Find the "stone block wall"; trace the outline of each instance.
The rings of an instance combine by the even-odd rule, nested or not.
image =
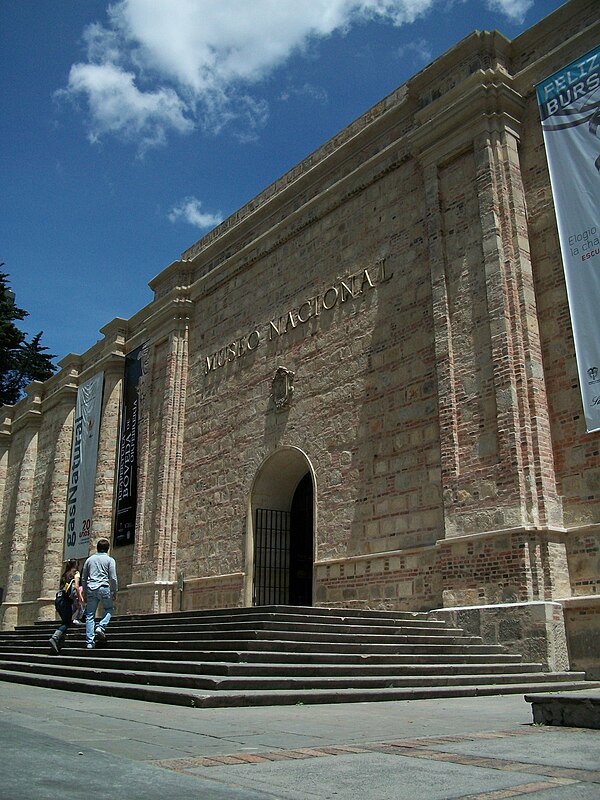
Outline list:
[[[356,607],[377,609],[418,611],[427,610],[441,600],[441,584],[439,575],[436,571],[436,553],[433,547],[418,550],[374,556],[366,556],[317,564],[315,570],[316,604],[328,607]]]
[[[451,625],[462,629],[469,635],[480,636],[485,643],[501,644],[509,652],[522,655],[526,662],[540,663],[545,670],[561,671],[570,669],[562,605],[558,603],[544,602],[516,604],[499,604],[491,606],[479,606],[436,609],[430,612],[431,618],[444,620]],[[572,663],[571,668],[578,669]]]
[[[181,610],[207,609],[236,608],[243,605],[243,597],[244,577],[243,572],[229,575],[221,575],[210,578],[193,578],[183,581],[179,604]]]

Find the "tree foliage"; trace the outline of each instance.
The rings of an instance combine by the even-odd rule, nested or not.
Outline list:
[[[15,323],[24,319],[29,313],[16,305],[13,294],[9,287],[8,275],[0,271],[0,404],[13,404],[22,398],[26,386],[34,380],[44,381],[54,373],[56,368],[52,363],[53,355],[46,352],[48,348],[41,344],[42,331],[28,340],[26,333],[20,330]]]

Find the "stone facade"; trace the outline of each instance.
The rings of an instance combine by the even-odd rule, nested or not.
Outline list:
[[[574,596],[588,596],[586,631],[600,590],[600,495],[599,436],[585,432],[557,231],[534,85],[597,44],[600,34],[596,0],[573,0],[512,42],[497,32],[474,32],[346,128],[189,249],[150,283],[155,300],[129,320],[113,319],[91,351],[62,359],[59,372],[45,384],[33,384],[19,405],[4,408],[0,436],[0,574],[2,627],[48,617],[61,561],[73,410],[77,386],[102,369],[105,382],[93,525],[94,538],[111,534],[114,516],[116,455],[125,354],[149,342],[149,378],[141,403],[138,448],[138,506],[135,544],[114,549],[121,579],[121,613],[251,605],[264,574],[259,510],[287,515],[291,545],[284,564],[313,604],[419,610],[493,606],[520,615],[524,603],[551,603],[541,616],[556,622],[555,602]],[[313,487],[301,516],[295,490],[307,474]],[[295,589],[278,587],[275,600],[292,603]],[[295,540],[308,537],[302,556],[294,555]]]

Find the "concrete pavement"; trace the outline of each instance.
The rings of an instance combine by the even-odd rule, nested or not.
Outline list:
[[[106,800],[125,797],[146,800],[268,800],[456,800],[494,800],[523,797],[546,800],[596,800],[600,795],[600,730],[533,726],[531,707],[520,695],[355,704],[209,709],[195,709],[4,683],[0,685],[0,743],[3,755],[0,800],[50,800],[65,795],[72,800]]]

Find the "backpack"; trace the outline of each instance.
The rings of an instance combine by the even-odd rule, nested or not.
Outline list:
[[[76,598],[77,594],[74,579],[71,579],[68,583],[57,592],[55,598],[55,608],[60,611],[59,606],[66,609],[67,605],[71,605],[72,600]]]
[[[72,612],[72,604],[68,594],[61,589],[56,594],[54,604],[59,615],[63,621],[68,617],[70,617]]]

